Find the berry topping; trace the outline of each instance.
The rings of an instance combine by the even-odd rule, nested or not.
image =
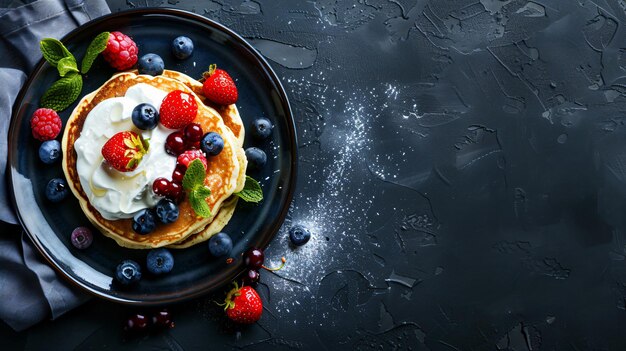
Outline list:
[[[43,142],[40,146],[38,154],[41,161],[47,164],[51,164],[54,163],[61,158],[62,153],[61,150],[61,143],[57,140],[49,140]]]
[[[179,131],[177,131],[168,135],[167,139],[166,137],[165,149],[167,153],[173,156],[178,156],[186,150],[186,146],[183,133]]]
[[[59,202],[63,200],[68,195],[69,191],[68,186],[65,180],[60,178],[52,178],[47,184],[45,192],[45,195],[47,199],[53,202]]]
[[[231,251],[233,247],[232,240],[229,235],[223,232],[221,232],[209,238],[208,245],[209,251],[212,256],[216,257],[220,257],[228,255]]]
[[[185,165],[177,164],[175,169],[172,174],[172,182],[180,184],[182,184],[182,183],[186,169]]]
[[[165,198],[160,200],[155,207],[156,216],[160,222],[166,224],[175,222],[179,216],[179,209],[177,205],[169,199]]]
[[[242,278],[244,285],[254,286],[258,282],[260,278],[260,273],[256,270],[247,270],[244,274]]]
[[[174,264],[174,260],[173,256],[169,250],[164,248],[157,248],[159,249],[154,249],[148,252],[146,260],[146,266],[148,271],[153,274],[158,275],[168,273],[173,269]]]
[[[136,169],[144,155],[147,152],[149,145],[141,136],[134,132],[130,131],[126,131],[122,132],[118,132],[106,142],[102,148],[101,152],[104,158],[109,164],[112,167],[119,171],[124,172],[132,171]]]
[[[179,36],[172,41],[172,52],[175,57],[179,59],[186,59],[192,54],[194,47],[193,41],[189,38],[185,36]]]
[[[33,114],[30,121],[30,125],[32,130],[32,135],[37,139],[41,141],[51,140],[57,137],[60,132],[62,126],[62,122],[56,111],[46,108],[38,108]]]
[[[79,249],[85,249],[91,245],[93,241],[93,236],[92,232],[89,228],[85,227],[77,227],[72,231],[71,236],[71,242],[73,246]]]
[[[262,250],[257,248],[252,248],[243,253],[244,263],[247,268],[255,270],[259,270],[263,266],[264,260],[264,254]]]
[[[162,310],[153,315],[152,320],[153,325],[157,327],[162,327],[173,328],[175,325],[172,319],[170,312],[166,310]]]
[[[194,96],[180,90],[176,90],[167,94],[163,100],[160,109],[160,121],[166,128],[173,129],[180,129],[194,120],[197,114],[198,106]]]
[[[133,124],[138,128],[142,130],[150,130],[154,129],[157,125],[159,121],[159,114],[157,109],[152,105],[148,103],[141,103],[134,108],[132,112],[131,117]]]
[[[307,243],[311,237],[310,231],[306,228],[300,225],[295,225],[290,228],[289,233],[289,237],[292,244],[296,246],[301,246]]]
[[[130,37],[120,32],[111,32],[105,49],[102,53],[105,60],[114,68],[120,71],[128,69],[132,67],[136,63],[138,59],[137,55],[138,51],[136,44]]]
[[[202,91],[204,96],[210,101],[220,105],[228,105],[236,103],[238,96],[238,92],[234,82],[230,76],[225,70],[217,69],[215,64],[211,64],[208,72],[203,73],[204,79]]]
[[[156,195],[166,197],[168,193],[170,182],[168,179],[161,177],[154,179],[153,186],[153,191]]]
[[[235,287],[230,291],[228,292],[225,303],[225,308],[227,316],[232,320],[238,323],[247,324],[251,324],[257,322],[261,317],[263,309],[261,299],[255,290],[249,286],[244,286],[239,288],[235,282]]]
[[[205,152],[208,155],[215,156],[219,154],[223,150],[224,144],[223,137],[222,139],[221,135],[215,132],[210,132],[203,136],[200,144],[201,150]]]
[[[252,123],[251,133],[253,137],[259,140],[263,140],[269,137],[272,131],[273,127],[272,123],[266,118],[256,118]]]
[[[143,314],[134,314],[127,319],[124,328],[124,332],[134,332],[132,333],[144,332],[148,329],[149,323],[149,319]]]
[[[138,281],[141,279],[141,269],[138,263],[132,260],[124,260],[116,267],[115,276],[116,280],[121,284],[128,285]]]
[[[156,54],[151,53],[144,55],[138,60],[137,65],[139,74],[143,74],[155,76],[162,74],[164,69],[164,62],[162,58]]]
[[[170,182],[168,190],[168,194],[167,197],[175,201],[176,201],[180,200],[183,193],[182,190],[183,190],[182,185],[174,182]]]
[[[151,209],[143,209],[134,216],[132,222],[132,228],[136,233],[141,234],[148,234],[156,229],[156,222],[155,215]]]
[[[267,157],[264,151],[258,148],[254,147],[250,147],[245,150],[245,154],[248,161],[247,170],[257,170],[262,168],[265,164],[267,160]]]
[[[199,150],[188,150],[178,156],[177,162],[182,165],[186,167],[189,167],[189,165],[192,161],[196,159],[200,159],[205,169],[206,170],[208,166],[206,158],[203,152]]]
[[[183,132],[184,138],[186,143],[194,143],[198,142],[202,139],[203,135],[203,131],[201,126],[197,123],[190,123],[184,127]]]

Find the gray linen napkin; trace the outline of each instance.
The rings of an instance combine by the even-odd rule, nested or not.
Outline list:
[[[27,76],[41,57],[38,44],[40,39],[46,37],[60,38],[67,33],[81,24],[110,12],[105,0],[49,0],[23,1],[14,1],[7,6],[5,1],[0,1],[0,78],[2,85],[0,95],[0,222],[0,240],[0,318],[16,330],[22,330],[50,316],[53,319],[84,302],[88,298],[85,294],[68,285],[48,266],[16,224],[17,220],[10,201],[6,174],[7,152],[7,136],[13,103]]]

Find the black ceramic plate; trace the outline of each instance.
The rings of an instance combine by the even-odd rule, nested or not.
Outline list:
[[[9,158],[12,193],[21,223],[41,253],[58,271],[72,282],[98,296],[119,302],[133,304],[158,304],[178,301],[200,295],[226,284],[244,269],[240,253],[251,247],[265,247],[277,232],[286,214],[294,188],[297,158],[295,129],[288,101],[279,80],[266,61],[242,38],[230,30],[201,16],[183,11],[167,9],[143,9],[114,14],[90,22],[67,35],[62,41],[80,62],[87,46],[96,35],[104,31],[120,31],[132,37],[138,46],[140,54],[157,53],[164,59],[166,67],[199,78],[211,62],[228,71],[236,82],[239,92],[238,108],[246,127],[254,118],[265,116],[274,122],[275,127],[269,140],[259,143],[246,136],[245,147],[258,146],[268,153],[268,164],[260,171],[249,174],[261,182],[265,198],[261,204],[253,205],[240,201],[232,219],[224,230],[230,234],[234,243],[233,255],[235,263],[227,264],[225,259],[210,258],[205,242],[184,250],[172,250],[175,260],[174,270],[166,276],[153,277],[146,273],[145,264],[146,250],[132,250],[119,247],[114,241],[96,233],[93,245],[82,251],[74,248],[69,241],[71,231],[78,226],[91,226],[80,208],[77,200],[71,195],[60,204],[52,204],[45,198],[44,189],[49,179],[64,176],[60,164],[46,165],[38,159],[39,142],[32,137],[29,122],[42,94],[57,78],[56,69],[43,61],[36,67],[15,103],[9,137]],[[137,286],[122,288],[112,281],[116,264],[125,259],[133,259],[142,264],[144,276]],[[114,73],[100,56],[84,79],[83,95],[95,90]],[[195,42],[194,54],[186,60],[176,60],[170,52],[170,42],[179,35],[186,35]],[[75,105],[59,114],[65,123]]]

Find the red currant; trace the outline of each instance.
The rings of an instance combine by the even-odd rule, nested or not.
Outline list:
[[[130,332],[139,332],[147,330],[149,323],[149,319],[145,315],[141,314],[136,314],[131,316],[127,319],[126,324],[124,327],[124,330]]]
[[[175,169],[172,175],[172,180],[173,182],[181,185],[184,177],[184,171],[181,172],[178,168],[176,169]]]
[[[259,270],[262,266],[264,262],[264,255],[262,250],[257,248],[251,248],[246,251],[243,256],[244,260],[244,265],[251,270]]]
[[[250,269],[245,272],[243,276],[243,281],[244,285],[251,286],[255,285],[259,281],[260,275],[258,271],[256,270]]]
[[[166,310],[162,310],[153,315],[152,320],[153,325],[159,327],[164,327],[173,328],[174,326],[174,322],[172,321],[171,314]]]
[[[156,195],[161,196],[167,196],[169,192],[171,182],[167,179],[162,177],[158,177],[153,183],[153,191]]]
[[[177,156],[184,152],[186,148],[184,136],[182,132],[177,131],[168,135],[167,139],[166,137],[165,149],[168,154],[175,156]]]
[[[178,200],[182,193],[182,186],[179,184],[175,182],[170,182],[169,184],[168,191],[168,195],[167,197],[173,200]]]
[[[191,123],[186,126],[185,126],[183,131],[186,142],[190,144],[195,143],[199,143],[203,136],[203,131],[201,126],[197,123]]]

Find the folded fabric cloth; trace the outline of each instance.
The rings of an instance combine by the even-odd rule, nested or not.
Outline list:
[[[0,318],[17,331],[22,330],[50,316],[53,319],[84,302],[89,296],[70,286],[47,265],[17,224],[17,220],[8,194],[7,171],[7,137],[13,103],[27,76],[42,57],[39,48],[39,41],[45,37],[60,38],[81,24],[110,12],[105,0],[39,0],[12,3],[10,7],[2,7],[0,2],[0,53],[3,58],[0,62],[0,79],[3,83],[0,96],[0,222],[0,240]]]

